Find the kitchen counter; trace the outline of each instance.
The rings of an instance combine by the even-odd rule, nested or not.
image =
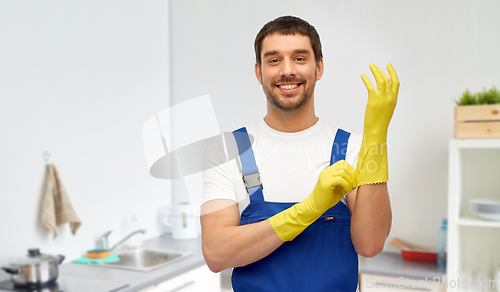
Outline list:
[[[387,252],[383,252],[372,258],[366,258],[359,255],[359,273],[389,276],[396,277],[405,277],[417,279],[421,279],[437,277],[443,277],[446,273],[446,269],[438,268],[436,263],[421,262],[415,261],[407,261],[402,258],[401,253]]]
[[[131,292],[140,290],[168,280],[205,264],[201,249],[201,238],[182,240],[177,240],[165,237],[156,237],[143,242],[142,247],[146,248],[193,253],[185,258],[149,272],[145,272],[106,267],[101,267],[97,265],[89,265],[69,263],[60,265],[60,275],[68,275],[105,280],[128,284],[124,289],[115,290],[121,292]],[[92,291],[98,292],[96,289]]]
[[[165,237],[158,237],[143,241],[142,247],[147,248],[163,250],[167,250],[192,253],[191,255],[181,260],[170,263],[165,266],[149,272],[145,272],[94,265],[76,264],[70,262],[62,264],[59,268],[59,282],[65,287],[72,287],[64,290],[65,292],[84,291],[89,291],[88,288],[92,287],[91,292],[133,292],[148,288],[199,267],[205,264],[201,249],[201,239],[177,240]],[[0,280],[6,280],[11,278],[8,274],[2,273]]]
[[[124,269],[69,263],[62,264],[59,271],[60,275],[66,281],[79,282],[83,279],[89,284],[93,281],[93,292],[110,291],[109,284],[115,284],[114,292],[136,292],[168,280],[205,264],[201,249],[201,239],[179,240],[163,237],[156,237],[143,242],[142,247],[146,248],[193,253],[190,256],[157,269],[150,272],[144,272]],[[383,252],[372,258],[365,258],[359,255],[359,273],[419,279],[438,277],[443,277],[446,273],[445,269],[439,269],[436,263],[428,263],[403,260],[400,253]],[[10,279],[9,275],[3,273],[0,280]],[[72,288],[64,292],[73,292]]]

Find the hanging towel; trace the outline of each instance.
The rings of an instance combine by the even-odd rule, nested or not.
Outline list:
[[[80,226],[81,222],[70,201],[67,193],[60,179],[56,168],[54,164],[47,164],[46,166],[48,174],[47,177],[47,188],[43,204],[42,217],[42,222],[53,234],[54,240],[57,236],[57,232],[56,227],[65,223],[69,223],[72,234],[74,235]]]

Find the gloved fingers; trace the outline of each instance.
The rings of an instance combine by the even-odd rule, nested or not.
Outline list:
[[[375,89],[368,78],[365,74],[362,74],[361,77],[368,91],[368,93],[376,91],[375,90]]]
[[[351,179],[352,179],[353,183],[356,181],[356,170],[349,164],[348,163],[348,168],[347,172]]]
[[[356,172],[354,168],[348,163],[344,160],[340,160],[334,164],[330,167],[331,171],[329,174],[335,177],[341,177],[345,179],[347,181],[352,184],[355,180]]]
[[[335,175],[341,174],[345,174],[349,176],[354,177],[355,175],[355,169],[348,163],[345,160],[341,160],[336,163],[332,165],[332,174]]]
[[[385,81],[383,77],[380,73],[377,66],[375,66],[372,62],[370,65],[370,69],[375,78],[377,85],[377,91],[380,92],[385,92],[386,90],[386,85]]]
[[[338,170],[333,173],[333,178],[341,178],[345,181],[350,185],[352,186],[355,182],[355,176],[352,175],[352,174],[345,170]],[[332,181],[336,181],[335,179]],[[333,184],[332,185],[333,187]]]
[[[386,85],[387,85],[386,88],[387,89],[389,90],[393,88],[390,87],[390,80],[388,76],[387,76],[383,70],[377,67],[377,68],[379,72],[382,76]]]
[[[331,186],[335,188],[335,187],[339,186],[347,193],[352,191],[353,189],[353,184],[341,177],[334,177]]]
[[[398,94],[399,86],[400,85],[398,77],[391,63],[388,63],[387,65],[388,71],[390,75],[391,81],[391,86],[396,95]]]
[[[355,171],[353,167],[348,163],[344,160],[340,160],[338,161],[329,167],[333,171],[340,170],[344,170],[350,173],[354,173]]]

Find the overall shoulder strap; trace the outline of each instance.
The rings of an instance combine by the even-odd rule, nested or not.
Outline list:
[[[343,130],[339,128],[334,139],[331,155],[330,164],[331,165],[341,160],[345,160],[347,150],[348,140],[350,136],[351,133]]]
[[[242,175],[243,180],[247,191],[250,197],[250,201],[254,202],[259,201],[264,201],[263,194],[263,187],[261,181],[260,174],[257,167],[253,151],[247,131],[245,127],[241,127],[243,128],[238,129],[233,132],[238,149],[243,174]]]

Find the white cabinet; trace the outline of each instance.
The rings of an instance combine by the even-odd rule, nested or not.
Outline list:
[[[473,198],[481,198],[500,199],[500,139],[460,140],[454,139],[449,141],[449,170],[448,193],[448,242],[447,267],[448,291],[497,291],[496,287],[492,289],[473,289],[458,287],[458,283],[469,285],[474,280],[483,285],[492,287],[494,277],[493,272],[500,263],[500,222],[486,221],[469,211],[469,200]]]
[[[142,292],[201,292],[199,291],[208,292],[221,292],[220,277],[220,273],[213,273],[205,264],[199,267],[176,277],[141,291]]]

